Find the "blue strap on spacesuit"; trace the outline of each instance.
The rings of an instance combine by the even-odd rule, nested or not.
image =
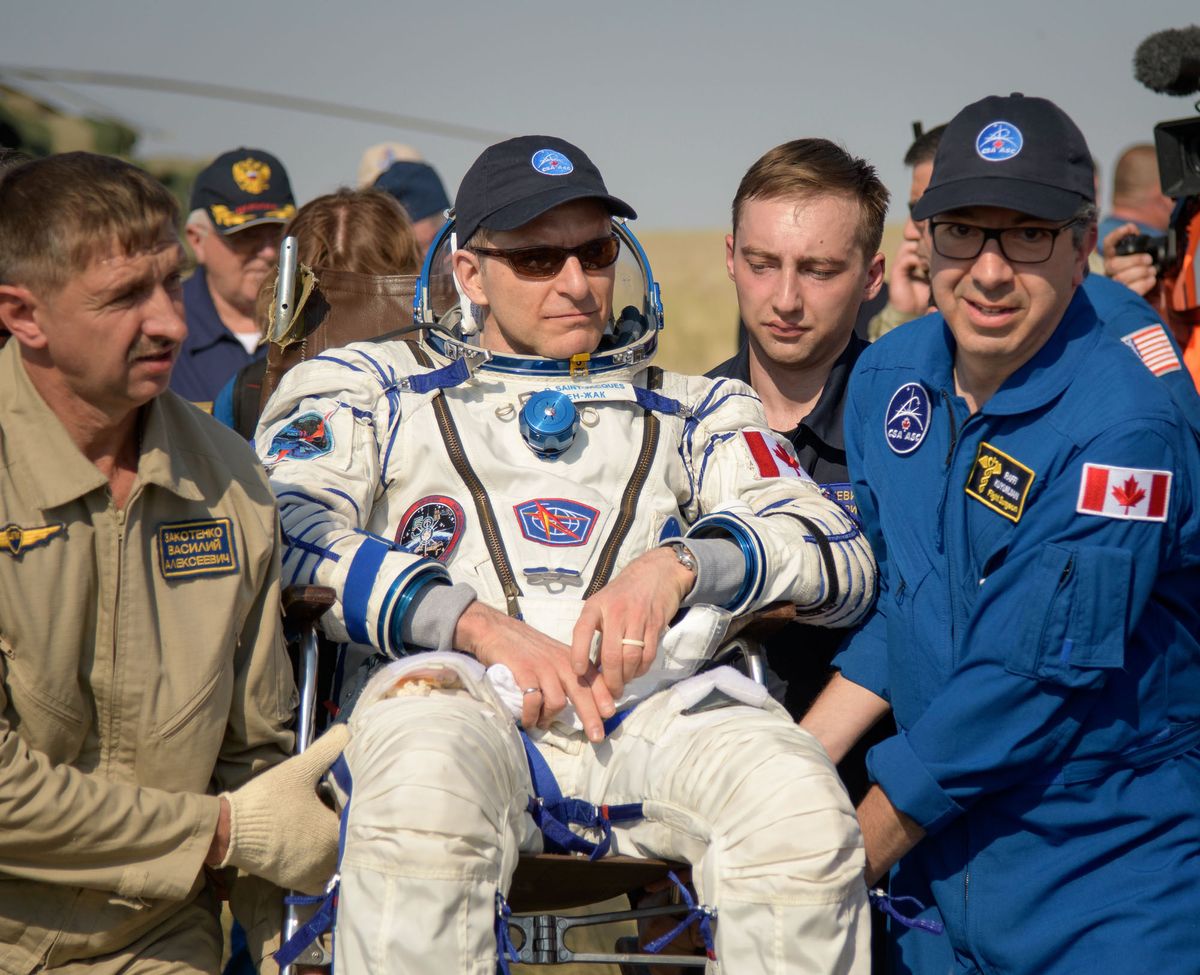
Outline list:
[[[498,969],[501,975],[511,975],[509,962],[515,962],[520,960],[520,956],[512,940],[508,924],[512,911],[503,895],[497,890],[496,897],[496,907],[495,930],[497,945],[497,957]]]
[[[526,809],[543,835],[547,852],[586,854],[592,861],[606,856],[611,846],[611,828],[613,823],[629,822],[643,818],[642,803],[597,806],[582,799],[564,797],[548,764],[526,733],[521,729],[520,734],[529,767],[533,792]],[[602,833],[601,841],[594,843],[572,832],[570,824],[598,830]],[[605,722],[606,733],[617,726],[628,713],[626,709]]]
[[[904,903],[912,903],[918,912],[926,910],[926,906],[915,897],[907,896],[892,897],[880,888],[869,889],[869,900],[872,906],[905,927],[911,929],[922,930],[937,935],[944,934],[944,924],[936,920],[908,916],[902,913],[897,905]]]
[[[716,916],[715,909],[697,903],[692,896],[688,886],[681,881],[673,871],[668,871],[668,877],[676,886],[684,903],[689,908],[688,912],[680,922],[668,932],[645,945],[642,949],[648,954],[658,954],[692,923],[698,922],[698,928],[706,950],[706,956],[711,960],[716,960],[715,944],[712,928],[712,921]]]
[[[304,950],[320,936],[332,928],[335,920],[340,883],[340,866],[345,848],[350,798],[352,791],[352,778],[344,756],[339,756],[329,771],[348,798],[340,816],[337,867],[324,893],[316,896],[292,895],[285,898],[285,903],[291,905],[303,905],[320,904],[315,913],[272,955],[281,969],[294,964]]]
[[[446,366],[424,373],[404,377],[401,381],[401,385],[419,394],[455,387],[469,379],[471,375],[471,371],[465,358],[459,358]]]

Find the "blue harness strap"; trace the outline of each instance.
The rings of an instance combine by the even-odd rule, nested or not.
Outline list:
[[[461,384],[470,378],[471,373],[466,358],[459,358],[450,364],[427,373],[419,374],[406,377],[405,383],[411,391],[420,394],[442,389],[451,388]]]
[[[891,897],[879,888],[869,889],[869,899],[871,906],[880,911],[906,928],[920,930],[937,935],[944,934],[944,924],[939,921],[906,916],[898,907],[901,903],[912,903],[918,912],[925,910],[926,906],[917,898],[910,896]]]
[[[337,859],[337,868],[324,893],[316,896],[292,895],[285,898],[285,903],[291,905],[303,905],[320,904],[315,913],[272,955],[281,969],[293,964],[310,944],[334,926],[340,886],[340,866],[345,848],[350,798],[352,791],[352,778],[344,756],[339,756],[331,767],[330,771],[339,787],[346,793],[347,800],[340,817]]]
[[[716,911],[706,906],[697,904],[686,884],[682,883],[673,871],[669,871],[668,876],[678,889],[685,904],[689,910],[683,919],[670,931],[646,944],[643,949],[648,954],[658,954],[692,923],[698,922],[698,928],[705,946],[707,959],[716,960],[715,943],[712,928],[712,921],[716,916]]]
[[[530,771],[533,793],[526,808],[544,837],[548,852],[568,852],[584,854],[593,860],[606,856],[611,846],[611,828],[613,823],[636,821],[644,817],[642,803],[597,806],[582,799],[564,797],[548,764],[524,730],[519,730]],[[599,830],[603,837],[595,844],[572,831],[570,825]],[[615,728],[626,715],[627,711],[609,718]]]

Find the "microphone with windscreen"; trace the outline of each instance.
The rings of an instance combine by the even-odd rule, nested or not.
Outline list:
[[[1141,84],[1153,91],[1165,94],[1184,96],[1200,91],[1200,28],[1194,25],[1185,28],[1164,30],[1146,38],[1138,47],[1134,57],[1134,76]]]

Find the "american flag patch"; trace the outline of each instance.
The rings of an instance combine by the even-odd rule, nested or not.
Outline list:
[[[1122,337],[1122,341],[1134,351],[1153,374],[1159,376],[1182,368],[1180,360],[1162,326],[1158,324],[1153,324]]]

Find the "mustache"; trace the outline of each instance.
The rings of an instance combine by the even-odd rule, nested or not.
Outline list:
[[[140,358],[150,356],[156,356],[171,352],[177,347],[178,343],[169,340],[151,339],[141,339],[130,351],[127,358],[130,363]]]

